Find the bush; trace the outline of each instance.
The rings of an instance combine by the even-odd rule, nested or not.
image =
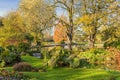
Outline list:
[[[10,71],[3,69],[2,69],[0,73],[1,73],[1,80],[29,80],[31,78],[27,76],[20,72]]]
[[[29,42],[31,43],[34,39],[34,37],[29,33],[27,33],[23,36],[24,38],[25,39]]]
[[[4,52],[6,50],[2,47],[0,47],[0,54]]]
[[[47,63],[49,67],[54,68],[55,67],[59,67],[68,66],[68,62],[67,59],[69,56],[69,54],[67,50],[61,47],[57,48],[59,47],[55,48],[54,48],[50,54],[50,58],[51,57]]]
[[[15,46],[13,45],[8,45],[6,48],[11,52],[16,52],[17,54],[17,50]]]
[[[76,68],[80,66],[80,59],[78,58],[74,58],[72,64],[71,62],[71,67]]]
[[[99,66],[103,66],[104,60],[105,57],[104,56],[109,53],[105,50],[103,49],[99,49],[93,48],[95,49],[91,49],[85,52],[82,52],[76,56],[79,57],[80,63],[80,67],[92,67]]]
[[[92,49],[88,51],[80,53],[80,54],[76,56],[79,57],[80,60],[82,59],[86,59],[84,60],[81,61],[83,62],[80,61],[80,68],[81,66],[85,67],[83,66],[90,67],[98,67],[96,66],[107,68],[109,69],[120,70],[120,50],[116,48],[110,47],[105,50],[103,49]],[[89,64],[86,64],[87,63]]]
[[[5,48],[7,49],[5,49],[1,47],[0,48],[0,63],[2,66],[4,61],[5,67],[7,65],[11,65],[17,62],[20,62],[21,60],[20,55],[18,54],[16,46],[12,45],[9,45]]]
[[[17,71],[32,71],[33,68],[32,67],[30,64],[23,62],[19,62],[21,63],[16,63],[13,67],[14,70]]]
[[[5,61],[3,59],[0,63],[0,68],[3,68],[5,65]]]
[[[110,69],[119,70],[120,70],[120,50],[115,48],[110,47],[110,48],[107,49],[108,52],[109,50],[109,55],[108,53],[105,57],[105,61],[104,62],[106,67]]]
[[[91,64],[86,60],[88,59],[82,58],[84,59],[80,59],[80,64],[78,65],[82,68],[83,67],[87,67]]]
[[[0,59],[1,57],[1,61],[4,60],[5,61],[5,65],[9,65],[13,64],[17,62],[20,62],[21,60],[20,56],[17,54],[13,52],[11,52],[7,50],[2,53]]]
[[[28,43],[19,43],[18,48],[17,49],[19,53],[23,52],[28,53],[30,49],[30,44]]]
[[[107,48],[108,47],[112,47],[120,49],[120,40],[116,40],[118,41],[108,42],[104,43],[104,47]]]

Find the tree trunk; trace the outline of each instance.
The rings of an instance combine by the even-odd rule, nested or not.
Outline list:
[[[94,34],[90,35],[89,40],[89,48],[94,48],[95,46],[96,33],[96,32],[95,30]]]
[[[68,46],[70,53],[71,55],[72,53],[72,46],[73,34],[73,29],[74,25],[73,18],[74,14],[73,16],[74,12],[74,0],[71,0],[71,6],[69,12],[69,22],[70,24],[68,34],[69,42]]]
[[[95,47],[94,43],[95,45],[95,40],[93,39],[89,39],[89,48],[94,48]]]
[[[70,52],[71,55],[72,53],[72,39],[69,39],[68,48]]]

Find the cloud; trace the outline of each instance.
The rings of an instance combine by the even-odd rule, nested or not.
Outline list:
[[[5,16],[8,12],[3,10],[0,11],[0,16]]]

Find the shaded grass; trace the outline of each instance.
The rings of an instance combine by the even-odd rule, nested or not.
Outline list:
[[[57,69],[49,70],[46,72],[25,72],[25,74],[26,74],[37,79],[38,80],[120,80],[118,79],[117,79],[120,75],[118,72],[114,72],[114,73],[111,71],[107,72],[109,71],[106,71],[98,69],[77,69],[63,68],[59,68]]]
[[[120,73],[118,72],[112,71],[108,71],[100,69],[87,69],[79,68],[75,69],[67,68],[58,68],[54,69],[48,69],[48,71],[46,72],[23,72],[27,75],[32,77],[30,78],[36,78],[38,80],[120,80]],[[23,61],[24,61],[32,65],[33,66],[38,66],[36,67],[42,66],[42,62],[43,60],[33,57],[29,56],[24,56],[22,57]]]
[[[4,68],[0,68],[0,70],[5,69],[11,71],[14,69],[11,67],[2,67]]]
[[[120,80],[120,73],[115,71],[110,71],[106,70],[108,71],[101,69],[88,69],[78,68],[74,69],[68,68],[57,68],[53,69],[47,69],[47,72],[24,72],[24,74],[30,76],[32,78],[36,78],[36,80]],[[41,67],[43,62],[43,60],[30,56],[22,56],[22,61],[26,62],[30,64],[35,67]],[[3,69],[12,70],[12,67],[6,67]]]

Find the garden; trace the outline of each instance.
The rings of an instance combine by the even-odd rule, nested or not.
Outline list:
[[[0,80],[120,80],[120,27],[119,29],[120,23],[120,0],[20,0],[18,3],[18,8],[14,11],[9,12],[4,16],[0,17]]]

